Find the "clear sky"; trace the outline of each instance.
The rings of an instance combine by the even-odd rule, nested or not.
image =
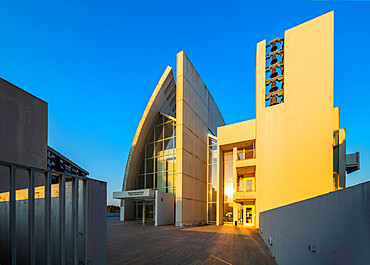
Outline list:
[[[370,180],[370,141],[368,136],[370,109],[370,66],[370,1],[242,1],[238,2],[218,1],[96,1],[22,1],[2,1],[0,12],[0,76],[49,103],[49,145],[90,172],[90,177],[108,182],[108,203],[119,204],[118,200],[112,199],[112,192],[121,190],[125,165],[135,131],[149,98],[167,65],[176,68],[176,53],[183,49],[198,71],[214,98],[227,124],[255,118],[255,51],[257,42],[283,36],[285,30],[330,11],[335,10],[335,106],[340,106],[341,127],[347,128],[347,153],[360,151],[361,169],[347,176],[347,186]],[[242,96],[238,98],[233,97],[234,92]]]

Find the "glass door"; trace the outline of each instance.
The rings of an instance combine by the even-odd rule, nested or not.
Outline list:
[[[154,203],[146,203],[146,221],[153,222],[154,220]]]
[[[244,216],[243,211],[244,213],[243,209],[243,205],[241,204],[237,204],[238,210],[238,225],[242,225],[244,224],[243,219],[244,221]]]
[[[243,221],[243,225],[248,226],[254,226],[255,212],[255,206],[253,205],[243,205],[243,212],[244,216]]]

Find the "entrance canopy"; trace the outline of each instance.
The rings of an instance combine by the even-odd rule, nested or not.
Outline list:
[[[126,200],[137,201],[133,208],[134,214],[134,219],[142,219],[142,222],[145,223],[147,219],[151,221],[155,221],[155,226],[173,224],[174,222],[174,212],[175,196],[172,194],[163,192],[158,190],[148,189],[141,189],[139,190],[131,190],[127,191],[113,192],[113,198]],[[121,207],[121,213],[120,220],[123,221],[125,220],[124,216],[125,207]]]
[[[152,189],[141,189],[139,190],[131,190],[127,191],[113,192],[113,198],[117,199],[132,200],[154,200],[155,198],[155,191]]]

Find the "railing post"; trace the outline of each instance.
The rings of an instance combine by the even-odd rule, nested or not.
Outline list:
[[[59,256],[60,264],[63,265],[65,264],[65,176],[66,175],[62,174],[59,177]]]
[[[61,264],[66,264],[66,203],[66,192],[65,190],[66,176],[63,172],[53,172],[49,170],[9,162],[0,160],[0,165],[5,165],[9,170],[9,202],[8,219],[9,225],[8,234],[9,242],[6,250],[6,264],[17,264],[17,257],[28,258],[30,264],[36,264],[36,259],[40,258],[36,254],[36,237],[39,236],[36,232],[37,218],[36,220],[35,174],[39,173],[43,174],[45,182],[44,197],[44,213],[45,227],[43,228],[45,235],[44,241],[45,245],[45,256],[43,264],[52,264],[52,245],[58,242],[52,242],[52,199],[52,188],[51,183],[54,174],[59,178],[59,257],[55,254],[55,259]],[[73,244],[73,264],[78,264],[81,262],[89,264],[89,182],[87,178],[67,174],[72,180],[72,216]],[[24,253],[17,251],[17,221],[17,192],[16,180],[18,168],[28,172],[28,179],[29,183],[28,188],[28,232],[18,235],[18,240],[23,240],[27,235],[28,251]],[[81,192],[83,197],[79,198]],[[24,189],[24,186],[18,188]]]
[[[10,167],[10,209],[9,207],[10,213],[10,238],[10,259],[11,263],[9,264],[15,265],[16,263],[16,211],[16,192],[15,187],[16,169],[15,165],[12,164]]]
[[[52,173],[48,172],[44,175],[46,176],[45,183],[45,232],[46,260],[46,264],[51,264],[51,213],[51,174]]]
[[[34,196],[35,192],[34,182],[35,176],[34,168],[30,168],[28,172],[29,172],[29,178],[28,199],[28,230],[29,256],[29,264],[31,265],[35,264],[35,200]]]
[[[72,220],[73,242],[73,261],[75,265],[78,265],[78,178],[74,176],[72,183],[72,215],[73,213]]]

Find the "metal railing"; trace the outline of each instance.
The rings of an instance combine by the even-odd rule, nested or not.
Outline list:
[[[241,149],[243,150],[238,150],[238,155],[237,159],[240,160],[256,158],[256,149]]]
[[[0,209],[8,212],[8,219],[9,225],[8,236],[8,240],[3,240],[0,243],[5,252],[4,261],[0,260],[0,264],[17,264],[22,260],[26,260],[28,264],[36,264],[36,236],[38,242],[42,236],[45,248],[40,250],[40,246],[37,246],[37,253],[42,253],[42,257],[38,256],[37,260],[45,260],[41,263],[51,264],[53,260],[57,260],[59,264],[88,264],[88,226],[89,222],[88,218],[89,214],[88,205],[88,178],[74,175],[66,173],[56,172],[44,169],[23,165],[0,160],[1,178],[4,177],[4,169],[8,168],[10,187],[6,190],[2,189],[0,193],[5,194],[4,199],[0,203]],[[44,194],[35,198],[35,174],[44,179]],[[17,207],[28,207],[28,222],[17,219]],[[38,215],[38,219],[40,214],[44,216],[42,231],[36,235],[36,224],[39,229],[40,224],[36,223],[35,218],[35,202],[37,202]],[[68,231],[72,231],[66,235],[66,181],[71,189],[67,191],[71,197],[71,201],[68,197],[68,209],[72,209],[68,213]],[[18,198],[19,189],[16,189],[20,182],[22,187],[28,189],[28,197]],[[52,178],[56,178],[59,186],[58,190],[53,189],[54,194],[52,198],[52,186],[51,182]],[[19,246],[23,244],[28,244],[28,250],[25,254]],[[27,230],[29,235],[21,235],[17,234],[17,228],[21,231]],[[52,205],[59,205],[59,215],[54,209],[52,217]],[[28,173],[28,178],[23,176],[16,175],[21,171]],[[51,248],[58,246],[57,256]],[[52,218],[58,218],[59,222],[52,224]],[[16,201],[28,201],[21,204]],[[39,204],[44,206],[41,212]],[[66,247],[68,247],[68,256],[66,256]],[[53,234],[59,230],[59,235]],[[28,242],[22,242],[26,237]],[[7,226],[1,224],[3,228]],[[65,241],[68,236],[68,242]],[[22,184],[28,182],[27,185]],[[39,200],[43,200],[41,204]]]
[[[255,191],[254,184],[252,183],[245,185],[243,185],[239,183],[238,182],[236,192],[253,192]]]

